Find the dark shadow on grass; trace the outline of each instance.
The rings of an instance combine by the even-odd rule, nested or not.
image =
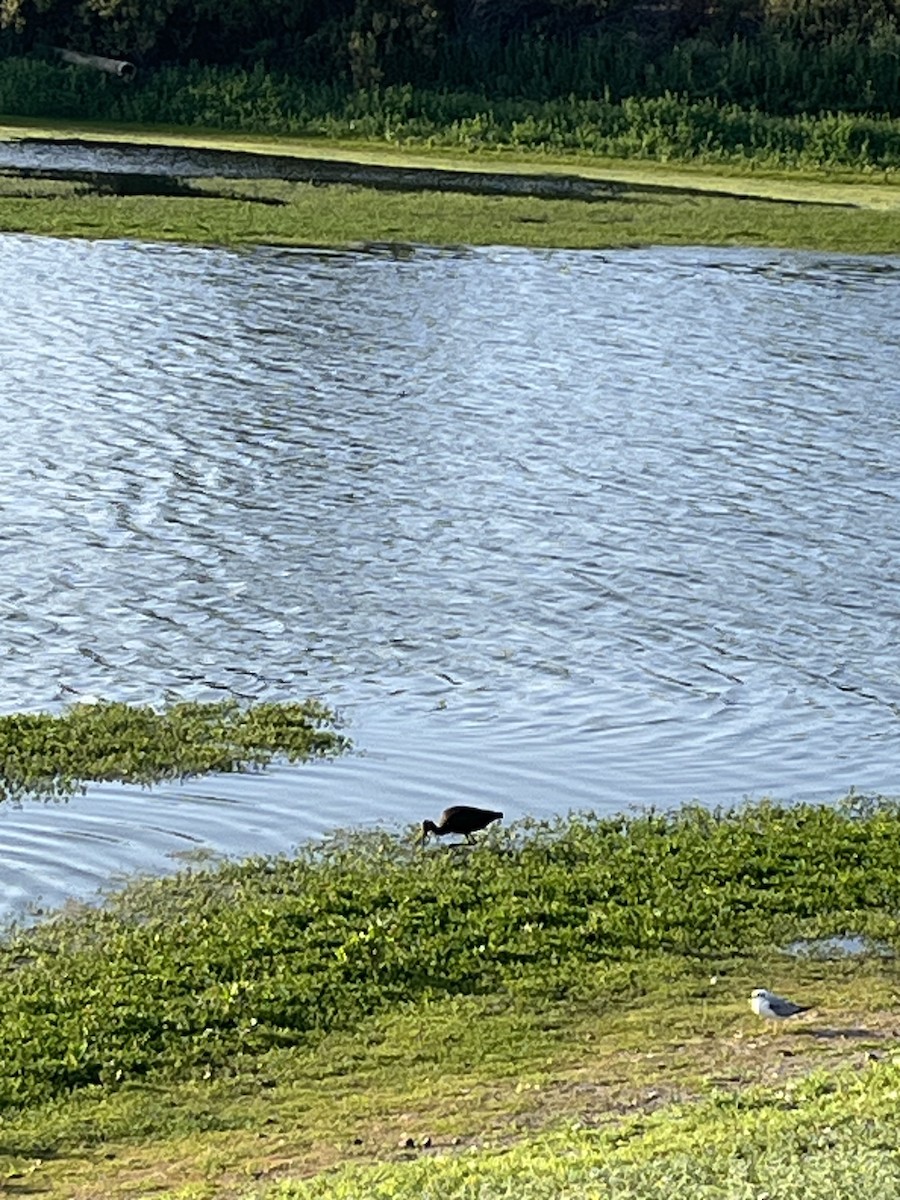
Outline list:
[[[834,1028],[818,1028],[809,1027],[794,1031],[799,1035],[825,1040],[854,1039],[875,1039],[882,1040],[896,1038],[896,1031],[872,1030],[860,1027]]]
[[[199,187],[179,176],[135,173],[69,170],[47,170],[40,168],[8,168],[0,172],[0,177],[18,179],[70,183],[81,185],[82,194],[123,197],[136,196],[159,196],[198,199],[222,199],[273,206],[286,206],[289,202],[284,199],[245,194],[235,191],[220,191]]]
[[[15,144],[26,149],[33,148],[45,157],[40,169],[43,178],[57,177],[68,169],[88,155],[98,163],[91,173],[167,176],[183,179],[206,177],[310,183],[319,186],[342,184],[399,192],[421,191],[454,192],[490,196],[516,196],[549,199],[575,199],[590,203],[622,199],[626,196],[647,197],[653,196],[742,199],[779,205],[851,208],[859,207],[851,204],[769,198],[725,189],[712,189],[589,178],[575,174],[501,172],[375,164],[228,150],[175,147],[163,144],[30,138],[20,138]],[[109,165],[103,166],[104,153]]]

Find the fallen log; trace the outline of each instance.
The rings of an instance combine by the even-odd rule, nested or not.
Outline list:
[[[115,75],[119,78],[127,80],[134,77],[136,70],[135,65],[130,61],[83,53],[68,49],[54,48],[56,53],[66,62],[76,65],[89,67]]]

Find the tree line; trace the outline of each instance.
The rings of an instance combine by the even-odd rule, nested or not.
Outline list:
[[[266,66],[278,69],[301,65],[317,74],[353,77],[358,84],[418,82],[404,77],[416,62],[419,75],[452,70],[453,54],[464,60],[466,43],[500,45],[525,38],[558,45],[562,53],[576,41],[612,33],[633,38],[650,50],[702,35],[713,43],[772,33],[812,44],[823,44],[840,37],[863,41],[900,27],[900,0],[0,0],[0,24],[6,32],[7,50],[59,44],[83,51],[132,57],[147,65],[163,62]]]
[[[487,96],[545,100],[572,95],[618,99],[628,95],[659,95],[667,91],[743,104],[760,102],[783,111],[808,111],[822,106],[860,111],[896,111],[900,92],[900,0],[0,0],[0,51],[9,57],[60,47],[130,59],[145,69],[169,65],[261,69],[307,81],[368,90],[408,84],[424,90],[477,91]]]

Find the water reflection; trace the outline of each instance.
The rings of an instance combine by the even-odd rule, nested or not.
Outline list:
[[[342,762],[136,793],[102,787],[64,807],[0,809],[7,905],[40,891],[51,903],[125,870],[160,869],[184,842],[230,853],[274,852],[337,823],[417,820],[454,800],[501,808],[511,816],[636,803],[727,802],[762,793],[820,799],[859,789],[894,791],[898,674],[898,386],[893,365],[900,262],[767,252],[672,250],[588,254],[502,250],[389,253],[239,251],[0,237],[0,397],[10,437],[0,465],[2,710],[52,706],[85,692],[139,701],[178,696],[323,697],[340,706],[361,753]]]

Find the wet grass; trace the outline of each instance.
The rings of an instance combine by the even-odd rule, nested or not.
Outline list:
[[[125,1083],[119,1090],[87,1089],[56,1101],[3,1115],[2,1165],[47,1197],[114,1197],[155,1192],[187,1198],[258,1195],[252,1182],[323,1175],[310,1188],[317,1195],[377,1195],[385,1179],[407,1196],[431,1170],[450,1187],[454,1173],[433,1160],[461,1155],[469,1170],[490,1174],[474,1160],[482,1150],[489,1168],[495,1155],[562,1128],[620,1130],[623,1122],[752,1088],[772,1087],[783,1108],[785,1091],[809,1073],[871,1067],[870,1055],[883,1056],[892,1043],[894,980],[885,966],[857,961],[829,969],[737,960],[714,985],[696,975],[651,970],[635,975],[633,996],[593,995],[589,973],[582,999],[473,997],[417,1004],[363,1019],[352,1028],[324,1036],[314,1044],[236,1058],[227,1068],[180,1082]],[[762,973],[775,972],[787,990],[825,998],[855,1035],[847,1038],[819,1036],[811,1023],[774,1031],[760,1028],[743,998]],[[494,1184],[502,1179],[502,1164],[493,1163]],[[409,1175],[407,1165],[422,1160],[423,1167]]]
[[[160,709],[106,701],[78,704],[58,715],[44,712],[0,715],[0,799],[69,796],[90,782],[111,781],[148,785],[159,781],[215,772],[231,772],[263,767],[277,754],[293,761],[339,753],[349,743],[334,727],[335,715],[319,702],[239,704],[229,700],[215,703],[179,702]]]
[[[412,835],[345,835],[305,849],[294,859],[231,864],[131,886],[104,909],[71,912],[10,938],[0,958],[0,1142],[10,1183],[55,1197],[162,1193],[182,1197],[246,1195],[259,1180],[295,1179],[349,1162],[370,1173],[329,1176],[310,1184],[310,1195],[422,1195],[426,1177],[440,1196],[516,1194],[527,1172],[570,1186],[551,1165],[563,1156],[571,1171],[571,1190],[533,1190],[522,1195],[589,1195],[590,1173],[642,1163],[654,1180],[658,1157],[639,1150],[660,1121],[672,1120],[672,1171],[697,1152],[705,1118],[757,1110],[722,1098],[751,1086],[776,1087],[757,1107],[774,1115],[801,1111],[797,1081],[812,1071],[866,1066],[875,1078],[896,1035],[897,961],[890,953],[823,959],[782,952],[794,940],[855,933],[900,948],[900,808],[853,798],[838,808],[758,805],[734,812],[683,811],[495,829],[478,848],[415,850]],[[774,1032],[750,1014],[746,996],[763,984],[817,1006],[808,1017]],[[762,1120],[746,1140],[759,1158],[769,1136]],[[638,1195],[646,1180],[626,1173],[623,1182]],[[465,1191],[463,1170],[483,1189]]]
[[[423,191],[390,191],[350,185],[319,187],[305,183],[212,180],[195,183],[187,196],[85,194],[76,184],[6,183],[0,189],[0,227],[6,231],[61,237],[140,240],[234,246],[258,245],[343,247],[363,245],[510,246],[585,249],[654,245],[747,245],[864,253],[894,253],[900,245],[900,208],[885,210],[660,191],[621,189],[617,195],[596,202],[516,196],[484,196]]]

